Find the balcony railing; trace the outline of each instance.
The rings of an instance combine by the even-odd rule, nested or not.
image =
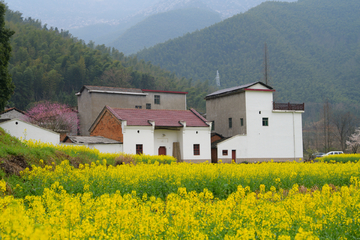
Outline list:
[[[300,104],[286,103],[277,103],[273,102],[273,110],[291,110],[300,111],[304,111],[304,103]]]

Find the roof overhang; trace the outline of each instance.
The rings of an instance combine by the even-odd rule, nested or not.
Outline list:
[[[90,90],[87,92],[92,93],[104,93],[113,94],[128,95],[145,96],[149,95],[146,93],[142,93],[128,92],[118,91],[114,91],[98,90]]]
[[[142,89],[143,92],[150,92],[159,93],[163,93],[178,94],[186,94],[184,95],[188,94],[188,92],[176,91],[172,91],[158,90],[154,90]]]

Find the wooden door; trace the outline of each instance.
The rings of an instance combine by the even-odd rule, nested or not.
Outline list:
[[[236,150],[232,150],[232,159],[235,163],[236,161]]]
[[[218,162],[217,153],[217,148],[212,148],[211,151],[211,162],[213,163],[217,163]]]
[[[158,155],[166,155],[166,147],[162,146],[160,147],[159,147],[158,151]]]

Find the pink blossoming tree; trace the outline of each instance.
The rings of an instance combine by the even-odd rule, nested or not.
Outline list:
[[[352,153],[356,153],[358,149],[360,146],[360,127],[358,127],[357,129],[356,127],[355,133],[354,133],[348,138],[350,139],[346,141],[346,145],[347,144],[349,148],[351,148]]]
[[[79,122],[77,112],[68,106],[64,104],[57,103],[53,103],[48,101],[44,101],[36,104],[30,109],[26,113],[25,121],[32,123],[44,128],[52,130],[58,132],[67,132],[72,135],[76,135],[78,131],[79,126]]]

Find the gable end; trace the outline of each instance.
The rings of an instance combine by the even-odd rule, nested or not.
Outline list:
[[[123,141],[123,136],[121,122],[111,111],[105,107],[90,129],[90,136],[100,136],[118,141],[122,143]]]

